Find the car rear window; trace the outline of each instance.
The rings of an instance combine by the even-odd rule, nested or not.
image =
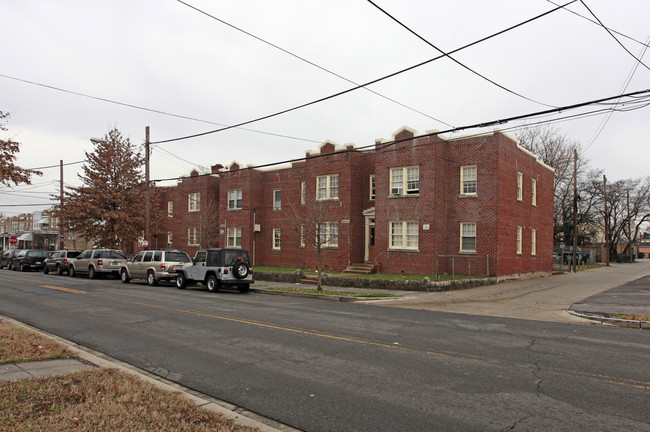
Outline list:
[[[67,257],[70,258],[74,258],[78,257],[81,253],[81,251],[68,251],[67,253]]]
[[[167,252],[166,255],[166,261],[171,262],[180,262],[185,263],[190,262],[190,259],[188,255],[184,253],[178,252]]]
[[[110,259],[126,259],[126,256],[120,251],[107,251],[104,257]]]

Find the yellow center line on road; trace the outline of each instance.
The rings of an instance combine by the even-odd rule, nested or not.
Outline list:
[[[69,288],[53,286],[45,285],[40,285],[40,287],[44,288],[57,290],[67,292],[78,294],[85,294],[88,292],[81,290],[77,290]]]
[[[95,294],[91,295],[142,306],[211,318],[271,329],[329,339],[385,348],[395,349],[410,352],[416,352],[434,356],[456,358],[461,358],[467,360],[484,363],[493,363],[488,357],[451,351],[433,351],[404,346],[395,343],[391,344],[383,342],[353,338],[320,332],[318,331],[287,327],[265,322],[217,315],[190,309],[178,308]],[[613,377],[607,375],[595,374],[554,368],[550,368],[546,371],[551,374],[589,381],[595,381],[603,383],[629,387],[645,390],[650,390],[650,381],[643,381],[625,378]],[[80,294],[86,294],[86,291],[44,285],[40,287]]]

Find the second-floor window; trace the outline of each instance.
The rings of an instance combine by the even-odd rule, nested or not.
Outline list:
[[[375,175],[370,175],[369,181],[370,187],[370,200],[375,200],[376,189],[375,186]]]
[[[306,184],[303,180],[303,182],[301,182],[301,189],[300,193],[301,201],[301,205],[305,205],[306,201]]]
[[[517,200],[519,201],[523,201],[523,173],[519,172],[517,172]]]
[[[233,190],[228,190],[228,210],[242,210],[242,189],[235,189]]]
[[[338,174],[332,174],[334,175],[329,175],[317,177],[317,187],[316,196],[318,201],[325,200],[335,200],[339,198],[339,178]]]
[[[471,196],[477,194],[477,168],[474,164],[474,166],[465,166],[461,167],[461,195],[467,195]]]
[[[536,198],[537,185],[537,181],[536,179],[532,179],[531,192],[532,196],[531,197],[531,203],[534,207],[535,206],[537,205]]]
[[[392,168],[390,171],[391,176],[390,187],[390,195],[396,196],[403,195],[419,194],[419,169],[418,165],[413,167]]]
[[[168,201],[167,212],[168,217],[173,217],[173,201]]]
[[[200,193],[190,193],[188,196],[188,211],[191,212],[198,212],[200,209]]]
[[[273,210],[281,210],[281,190],[279,189],[274,189],[273,192]]]

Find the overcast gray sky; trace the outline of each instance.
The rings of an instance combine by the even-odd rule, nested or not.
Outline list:
[[[101,137],[114,126],[138,145],[144,141],[145,126],[150,126],[152,142],[192,135],[251,120],[332,95],[373,80],[436,57],[441,54],[365,0],[247,0],[227,1],[187,0],[186,4],[172,0],[0,0],[4,39],[0,60],[0,110],[11,113],[7,135],[22,143],[18,163],[26,169],[81,161],[92,148],[89,137]],[[585,5],[602,21],[637,59],[650,35],[650,3],[646,0],[584,0],[454,54],[454,58],[508,90],[495,86],[445,57],[370,86],[320,103],[236,129],[152,146],[151,179],[164,179],[187,175],[193,168],[221,163],[263,164],[302,157],[325,140],[365,147],[407,125],[421,133],[501,119],[650,88],[650,70],[639,63],[603,28],[583,18],[594,19]],[[456,0],[452,1],[376,0],[376,4],[440,50],[452,51],[555,8],[548,0]],[[610,180],[648,175],[649,107],[626,103],[625,112],[615,112],[601,130],[606,113],[552,123],[562,134],[580,143],[593,168],[603,168]],[[34,178],[34,185],[0,189],[0,211],[7,216],[48,207],[48,193],[58,193],[59,169],[53,168]],[[65,166],[65,183],[75,185],[79,164]],[[543,117],[547,121],[611,106],[600,106]],[[10,204],[38,204],[44,206],[4,207]],[[504,129],[522,125],[519,121],[499,126]],[[452,136],[481,132],[474,128]],[[650,66],[650,54],[642,60]]]

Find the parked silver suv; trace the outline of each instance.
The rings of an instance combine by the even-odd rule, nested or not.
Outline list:
[[[170,280],[176,277],[175,269],[191,261],[190,257],[185,252],[178,250],[151,250],[149,251],[142,251],[137,254],[131,259],[122,264],[120,271],[120,278],[123,283],[128,283],[132,279],[146,279],[148,285],[152,286],[157,284],[161,280]]]
[[[84,251],[73,260],[69,261],[68,272],[69,276],[74,277],[81,273],[87,273],[90,279],[95,279],[98,274],[112,274],[117,276],[122,265],[126,260],[124,253],[119,250],[109,249],[92,249]]]
[[[207,287],[209,292],[215,292],[224,287],[236,288],[241,292],[247,292],[253,280],[248,251],[240,249],[223,249],[213,248],[197,251],[191,263],[176,269],[176,287],[184,290],[188,284],[200,283]]]

